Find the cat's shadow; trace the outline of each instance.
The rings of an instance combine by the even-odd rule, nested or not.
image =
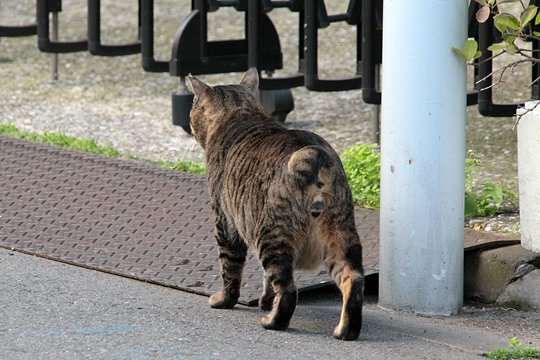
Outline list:
[[[342,295],[335,286],[331,285],[322,288],[306,291],[300,293],[297,308],[291,320],[291,324],[287,332],[299,335],[313,337],[325,337],[332,336],[334,328],[338,324],[341,313]],[[369,305],[377,304],[377,293],[378,277],[366,277],[366,286],[365,291],[364,304]],[[370,325],[365,323],[360,337],[360,341],[376,342],[381,340],[374,335],[370,337]]]

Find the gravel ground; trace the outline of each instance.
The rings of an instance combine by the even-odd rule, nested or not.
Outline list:
[[[24,130],[41,132],[46,131],[58,132],[78,137],[94,138],[101,143],[110,143],[123,152],[150,159],[203,161],[203,154],[199,146],[178,127],[171,125],[170,95],[178,86],[178,79],[165,74],[145,73],[142,69],[139,55],[110,58],[92,56],[87,52],[60,55],[59,80],[52,83],[50,69],[51,55],[37,51],[36,37],[0,38],[0,122],[14,124]],[[373,107],[363,103],[360,91],[317,93],[298,88],[294,89],[295,109],[286,119],[290,127],[311,130],[323,136],[340,152],[359,142],[372,143]],[[512,130],[515,121],[511,118],[489,118],[480,116],[475,107],[470,107],[467,114],[467,148],[481,161],[474,176],[476,185],[493,182],[506,186],[517,193],[516,131]],[[323,76],[334,77],[345,76],[354,70],[354,50],[355,29],[342,24],[333,24],[320,36],[320,51],[323,55],[319,62]],[[102,4],[102,43],[117,43],[133,41],[136,37],[136,2],[104,0]],[[155,11],[156,59],[168,59],[173,36],[182,18],[188,14],[190,1],[162,0],[156,2]],[[284,56],[284,73],[294,72],[297,66],[295,57],[297,52],[297,16],[285,10],[275,10],[270,15],[280,34]],[[86,30],[86,2],[81,0],[64,0],[60,20],[60,40],[84,39]],[[240,38],[244,27],[232,25],[243,19],[230,8],[209,15],[209,40]],[[12,25],[34,22],[34,1],[5,0],[0,3],[0,25]],[[506,88],[496,91],[499,102],[527,99],[527,70],[520,68],[515,70],[521,81],[505,83]],[[519,230],[519,216],[514,213],[487,219],[471,219],[471,226],[477,224],[484,229],[515,232]],[[239,81],[241,74],[221,74],[201,77],[204,81],[214,84]],[[329,13],[345,11],[345,3],[329,2]]]

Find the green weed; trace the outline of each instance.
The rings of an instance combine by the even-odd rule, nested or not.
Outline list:
[[[527,359],[540,359],[540,350],[532,347],[524,346],[522,344],[515,336],[508,342],[508,348],[503,348],[494,350],[488,353],[484,354],[487,358],[495,360],[504,360]]]
[[[476,169],[478,161],[470,151],[466,160],[465,175],[465,217],[477,217],[492,216],[503,212],[505,209],[515,207],[516,194],[508,189],[493,183],[484,183],[479,191],[473,191],[473,174]]]
[[[374,151],[375,145],[358,144],[342,153],[341,158],[347,177],[348,182],[351,189],[354,202],[362,207],[371,208],[380,208],[380,156],[378,152]]]
[[[353,201],[358,205],[369,208],[379,208],[380,204],[380,154],[374,151],[374,145],[369,145],[359,144],[347,150],[341,154],[342,161],[353,196]],[[478,161],[470,151],[466,160],[465,173],[465,217],[477,217],[492,216],[505,211],[506,209],[515,207],[516,194],[510,190],[493,183],[486,183],[482,184],[479,191],[473,191],[473,175],[477,167]]]

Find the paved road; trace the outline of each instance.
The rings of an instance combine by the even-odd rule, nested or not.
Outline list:
[[[227,359],[344,359],[348,358],[369,359],[479,359],[482,352],[506,345],[510,337],[517,336],[526,341],[538,341],[540,337],[540,314],[466,308],[464,315],[450,318],[429,318],[380,310],[372,301],[364,307],[365,323],[359,342],[342,342],[331,338],[332,329],[338,320],[340,308],[338,295],[331,291],[310,293],[301,297],[289,330],[285,332],[266,331],[259,326],[258,319],[261,314],[258,309],[239,306],[233,310],[211,310],[205,297],[5,250],[0,248],[0,359]]]

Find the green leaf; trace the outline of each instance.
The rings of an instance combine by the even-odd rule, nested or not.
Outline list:
[[[476,13],[476,19],[479,23],[483,23],[488,20],[491,10],[489,5],[485,4],[487,5],[482,6]]]
[[[472,192],[466,192],[465,195],[465,209],[464,216],[467,217],[471,217],[477,215],[478,211],[477,206],[477,195]]]
[[[513,34],[507,34],[503,35],[503,37],[504,42],[508,45],[513,45],[515,41],[517,38],[517,36]]]
[[[461,57],[466,63],[468,60],[465,55],[462,51],[463,50],[453,47],[452,46],[452,51],[457,55]]]
[[[341,157],[342,161],[349,185],[351,189],[354,202],[364,207],[373,208],[378,208],[380,204],[380,200],[379,196],[380,190],[380,156],[378,152],[374,151],[374,146],[359,144],[341,153]]]
[[[461,49],[460,49],[462,57],[467,61],[474,59],[478,51],[478,43],[473,39],[470,39],[466,40]]]
[[[494,44],[490,46],[489,45],[488,50],[492,52],[499,51],[505,49],[506,49],[507,44]]]
[[[474,56],[474,59],[477,59],[481,57],[482,55],[482,51],[477,51]]]
[[[513,55],[517,53],[517,49],[515,45],[513,44],[509,44],[506,48],[506,52],[511,55]]]
[[[537,13],[535,20],[535,25],[536,25],[540,24],[540,13]]]
[[[520,25],[523,29],[528,23],[534,19],[538,11],[538,10],[537,6],[533,5],[529,5],[526,9],[523,10],[520,17]]]
[[[511,14],[505,13],[501,13],[494,16],[494,24],[497,29],[502,33],[500,34],[504,34],[509,30],[520,30],[520,23],[516,17]]]
[[[538,31],[533,31],[533,35],[540,37],[540,32]]]

